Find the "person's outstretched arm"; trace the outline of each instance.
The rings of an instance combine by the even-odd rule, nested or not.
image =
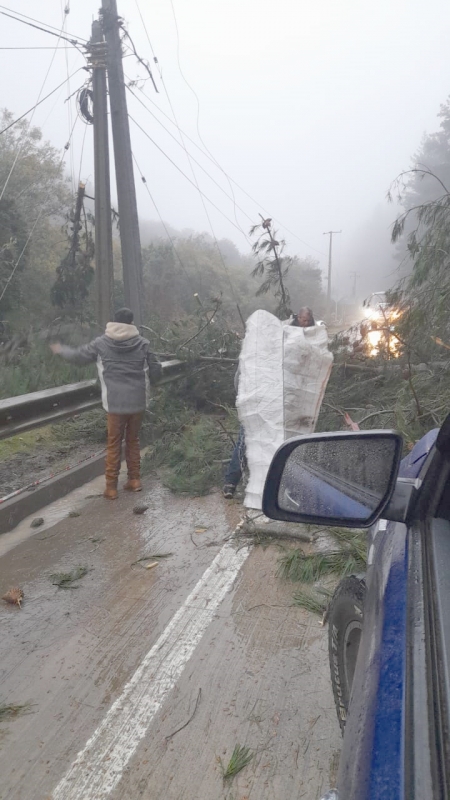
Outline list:
[[[59,355],[66,360],[76,364],[83,365],[97,361],[98,355],[98,351],[97,340],[94,340],[86,345],[76,348],[72,348],[68,346],[57,343],[50,345],[50,348],[54,354]]]

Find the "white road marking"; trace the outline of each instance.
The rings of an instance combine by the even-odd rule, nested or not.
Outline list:
[[[218,607],[231,587],[249,552],[247,547],[237,550],[231,544],[225,544],[181,607],[174,615],[166,628],[125,687],[121,695],[114,703],[97,729],[77,756],[70,769],[53,792],[53,800],[100,800],[109,796],[119,782],[124,770],[147,731],[150,724],[173,688],[207,629]]]

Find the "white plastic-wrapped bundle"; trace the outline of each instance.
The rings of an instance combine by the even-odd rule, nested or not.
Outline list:
[[[282,322],[268,312],[260,310],[249,316],[239,362],[239,382],[237,404],[239,418],[244,427],[249,475],[244,504],[248,508],[261,509],[265,479],[273,456],[279,446],[289,437],[314,431],[321,404],[330,373],[333,358],[328,349],[328,338],[325,326],[320,324],[307,328],[294,327]]]

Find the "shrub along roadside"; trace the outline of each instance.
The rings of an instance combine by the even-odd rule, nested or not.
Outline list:
[[[195,413],[191,407],[177,396],[170,397],[170,389],[166,389],[154,399],[143,429],[143,440],[150,441],[150,448],[143,462],[142,470],[144,474],[156,470],[164,485],[177,493],[185,493],[195,496],[206,494],[213,488],[218,486],[222,479],[225,463],[230,457],[233,441],[237,434],[238,426],[236,413],[224,407],[221,414],[210,415]]]

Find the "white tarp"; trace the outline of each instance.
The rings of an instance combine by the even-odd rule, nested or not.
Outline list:
[[[244,504],[248,508],[261,509],[263,492],[266,475],[274,454],[283,441],[292,436],[313,432],[331,369],[333,357],[328,348],[328,337],[326,327],[321,323],[308,328],[294,327],[282,322],[267,311],[260,310],[253,313],[248,319],[239,362],[239,380],[237,404],[239,418],[244,427],[249,475]]]

